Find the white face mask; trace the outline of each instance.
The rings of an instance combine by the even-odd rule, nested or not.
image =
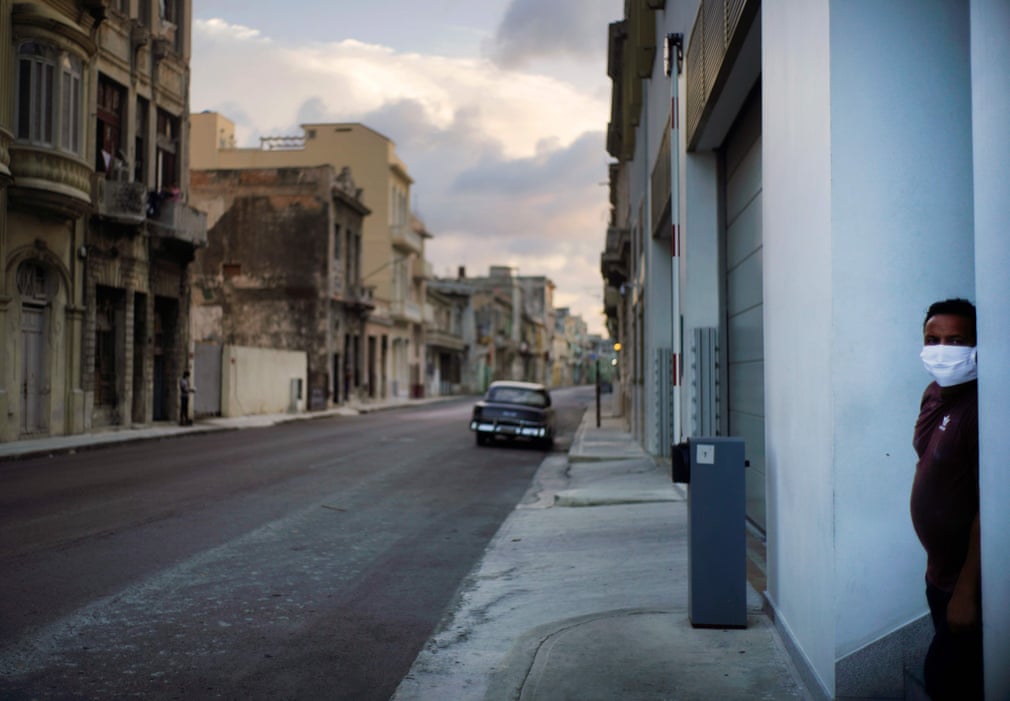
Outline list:
[[[977,379],[977,352],[975,347],[950,345],[925,345],[920,355],[926,371],[933,376],[940,387],[948,387],[968,382]]]

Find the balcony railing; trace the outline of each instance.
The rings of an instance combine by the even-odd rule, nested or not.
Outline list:
[[[425,333],[425,342],[428,346],[458,351],[465,350],[466,344],[461,336],[439,329],[427,329]]]
[[[408,300],[393,300],[390,305],[390,312],[394,320],[420,324],[423,320],[423,313],[419,304]]]
[[[92,210],[91,183],[92,171],[85,162],[78,158],[50,148],[35,146],[16,141],[9,144],[9,168],[12,180],[8,186],[9,196],[12,202],[65,217],[75,218]]]
[[[124,223],[142,224],[147,215],[147,189],[143,183],[131,182],[112,179],[108,179],[102,174],[96,174],[93,181],[92,196],[95,214],[103,219]]]
[[[376,305],[373,296],[374,288],[354,285],[348,285],[343,289],[343,293],[337,301],[341,302],[359,315],[367,315],[374,311]]]
[[[421,236],[408,225],[394,225],[390,227],[392,242],[393,246],[415,253],[421,253],[423,244]]]
[[[205,213],[195,209],[181,201],[168,199],[161,201],[156,210],[148,219],[149,224],[154,224],[149,228],[152,235],[162,238],[173,239],[190,244],[197,247],[207,246],[207,218]]]
[[[417,258],[412,262],[414,280],[429,280],[433,278],[433,268],[431,263],[421,258]]]

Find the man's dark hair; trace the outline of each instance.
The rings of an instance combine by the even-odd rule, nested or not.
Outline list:
[[[933,303],[928,309],[923,323],[923,327],[933,316],[944,314],[958,316],[969,320],[971,333],[973,339],[977,338],[976,313],[976,308],[970,301],[959,298],[953,298]]]

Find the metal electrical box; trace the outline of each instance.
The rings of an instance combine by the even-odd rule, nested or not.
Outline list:
[[[695,627],[746,628],[747,623],[746,587],[745,478],[745,441],[738,437],[699,437],[673,447],[673,482],[688,483],[688,608],[691,624]]]

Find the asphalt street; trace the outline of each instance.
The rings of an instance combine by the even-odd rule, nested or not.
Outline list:
[[[461,400],[406,409],[124,445],[51,457],[0,463],[0,677],[0,698],[319,698],[388,699],[498,527],[521,498],[546,453],[526,446],[477,447],[466,425],[472,400]],[[592,395],[588,387],[555,392],[560,434],[555,451],[564,451]]]

